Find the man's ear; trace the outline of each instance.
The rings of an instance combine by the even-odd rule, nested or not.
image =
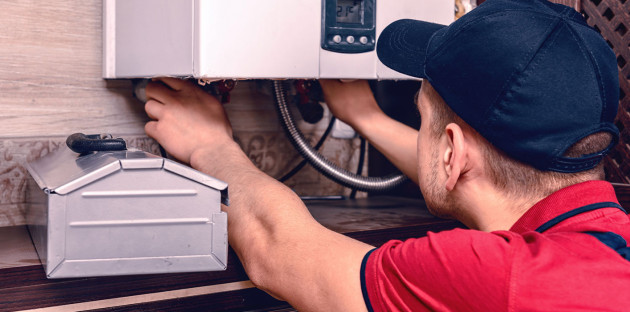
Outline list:
[[[459,180],[463,170],[465,168],[467,159],[466,154],[466,144],[461,126],[454,123],[450,123],[445,128],[445,137],[447,146],[443,154],[443,163],[447,177],[445,185],[446,189],[449,191],[453,190],[456,184]]]

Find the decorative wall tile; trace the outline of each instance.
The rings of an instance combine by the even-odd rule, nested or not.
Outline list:
[[[23,211],[23,207],[20,207],[20,204],[2,204],[0,207],[0,227],[10,226],[15,225],[21,225],[25,223],[22,211]]]
[[[303,159],[294,148],[283,133],[241,133],[236,135],[239,143],[248,156],[257,167],[274,178],[279,179],[300,163]],[[308,164],[285,183],[300,195],[316,196],[337,195],[348,195],[350,191],[326,178]],[[355,172],[358,161],[358,153],[359,143],[358,139],[352,140],[334,139],[328,138],[320,151],[327,158],[341,167]],[[307,135],[311,142],[318,140],[320,135]]]
[[[0,227],[25,224],[22,212],[25,201],[26,182],[29,174],[25,167],[26,163],[40,158],[58,149],[65,142],[65,138],[55,138],[38,139],[10,139],[0,140]],[[279,178],[289,171],[302,160],[301,156],[296,152],[283,133],[271,132],[244,132],[235,133],[235,139],[255,165],[266,173],[275,178]],[[318,196],[329,195],[348,195],[350,191],[329,180],[308,165],[285,183],[300,195]],[[324,145],[321,152],[334,162],[345,168],[351,168],[356,167],[358,156],[357,140],[349,140],[329,139]],[[158,142],[145,136],[122,136],[127,142],[128,147],[134,147],[158,155],[160,154]],[[308,135],[315,139],[319,139],[319,135]]]

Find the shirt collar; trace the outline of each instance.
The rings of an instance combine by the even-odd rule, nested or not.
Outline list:
[[[546,222],[564,213],[580,207],[600,202],[613,202],[618,203],[614,189],[611,184],[605,181],[588,181],[581,183],[572,185],[557,191],[537,203],[533,206],[514,224],[510,230],[517,233],[523,233],[534,230]]]

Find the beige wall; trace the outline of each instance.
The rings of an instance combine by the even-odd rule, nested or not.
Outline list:
[[[26,0],[0,0],[0,226],[24,224],[20,209],[24,202],[25,179],[28,174],[23,166],[25,162],[36,159],[57,148],[69,134],[76,132],[91,133],[109,133],[126,138],[131,145],[156,153],[158,144],[144,135],[143,126],[147,120],[142,104],[131,96],[131,83],[126,80],[105,81],[101,78],[101,1],[56,0],[52,1]],[[265,90],[265,83],[239,82],[232,95],[232,101],[226,108],[234,126],[236,139],[259,168],[278,178],[300,161],[292,149],[278,125],[271,97]],[[302,195],[338,195],[348,191],[330,182],[308,167],[287,183]],[[331,140],[323,147],[323,153],[347,168],[354,168],[358,157],[356,141]],[[326,121],[316,126],[306,126],[304,131],[315,139],[322,133]]]

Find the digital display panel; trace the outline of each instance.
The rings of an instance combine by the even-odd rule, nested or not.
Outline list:
[[[337,4],[336,19],[337,23],[363,24],[363,14],[364,10],[363,5],[364,0],[337,0]]]

